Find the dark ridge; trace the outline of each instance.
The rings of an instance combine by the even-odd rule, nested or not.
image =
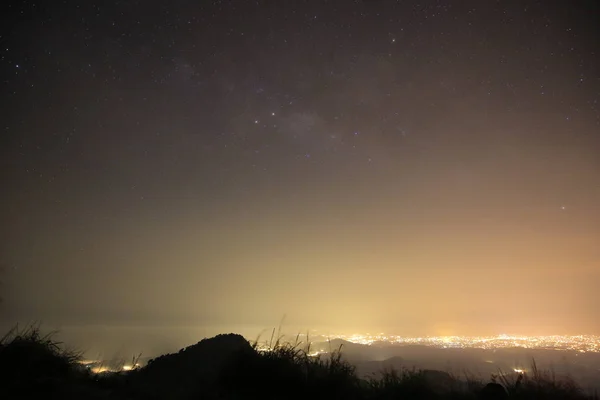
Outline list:
[[[221,372],[237,353],[254,352],[250,343],[242,335],[229,333],[231,334],[221,334],[211,338],[204,339],[193,345],[183,348],[179,352],[163,355],[150,360],[147,365],[138,372],[134,384],[143,382],[143,386],[148,393],[161,398],[166,397],[185,397],[192,394],[199,386],[208,387],[214,386]]]

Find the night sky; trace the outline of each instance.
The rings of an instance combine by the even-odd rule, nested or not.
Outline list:
[[[600,63],[597,28],[600,12],[598,1],[285,1],[16,1],[2,6],[1,38],[0,239],[2,318],[10,322],[35,320],[58,326],[276,326],[284,315],[293,326],[353,333],[380,330],[396,334],[600,333]]]

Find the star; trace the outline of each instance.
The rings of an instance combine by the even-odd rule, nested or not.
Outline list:
[[[7,114],[0,125],[3,186],[0,232],[5,240],[2,257],[58,278],[42,283],[34,272],[19,277],[18,285],[31,291],[12,290],[11,307],[38,318],[87,322],[91,309],[99,325],[109,320],[146,324],[209,324],[214,317],[226,325],[246,318],[251,326],[282,318],[269,304],[275,300],[304,327],[327,320],[328,310],[318,306],[332,300],[331,309],[358,307],[365,330],[371,322],[429,334],[428,327],[492,330],[515,326],[505,303],[493,291],[481,291],[461,276],[476,260],[486,259],[475,277],[499,276],[498,294],[514,270],[521,270],[525,279],[544,276],[533,285],[511,285],[541,302],[552,303],[556,288],[564,287],[571,303],[521,316],[518,329],[542,330],[537,324],[555,322],[559,329],[572,330],[571,321],[600,334],[600,323],[589,300],[599,300],[593,285],[571,288],[570,284],[593,282],[591,270],[600,260],[595,244],[600,242],[600,166],[600,95],[600,59],[594,46],[592,7],[570,8],[562,2],[497,2],[494,7],[449,7],[421,1],[388,1],[379,11],[358,0],[343,2],[238,2],[217,0],[200,3],[122,1],[107,9],[98,2],[53,2],[42,10],[26,2],[13,9],[15,34],[1,38],[0,59],[6,72],[0,93]],[[344,287],[319,285],[306,304],[296,306],[293,297],[304,292],[295,266],[325,278],[344,275]],[[122,295],[142,277],[135,294],[146,300],[121,307],[114,299],[102,299],[102,289]],[[395,279],[408,276],[411,290],[427,304],[404,304]],[[201,316],[179,308],[189,297],[219,306]],[[239,301],[255,291],[274,270],[281,275],[275,290],[263,291],[250,302]],[[441,272],[444,280],[429,297],[430,276]],[[168,307],[155,295],[167,278]],[[336,318],[335,325],[353,325],[350,312]],[[568,316],[569,306],[577,304],[578,319]],[[447,317],[446,308],[466,311]],[[285,299],[273,300],[275,293],[290,293]],[[244,280],[227,278],[243,270]],[[0,267],[0,296],[5,280]],[[364,289],[359,300],[352,293]],[[105,288],[97,288],[99,275]]]

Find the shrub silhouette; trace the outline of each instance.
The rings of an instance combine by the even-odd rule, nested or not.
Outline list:
[[[479,397],[482,400],[501,400],[508,399],[509,395],[505,388],[501,384],[493,382],[489,382],[480,392]]]
[[[21,331],[17,327],[7,333],[0,341],[0,398],[5,399],[20,398],[62,398],[102,398],[107,394],[94,386],[94,382],[89,372],[79,365],[79,353],[63,349],[62,344],[53,339],[54,333],[42,335],[38,326],[31,326]]]
[[[265,349],[259,349],[258,342],[254,343],[252,352],[240,352],[222,372],[219,383],[221,387],[225,388],[225,394],[250,398],[272,399],[289,398],[287,399],[321,398],[333,399],[342,398],[347,399],[360,398],[359,380],[356,376],[354,367],[342,359],[340,348],[326,355],[310,355],[310,343],[301,343],[296,336],[296,341],[292,343],[285,343],[280,338]]]

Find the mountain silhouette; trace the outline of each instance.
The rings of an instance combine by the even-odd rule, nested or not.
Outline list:
[[[181,398],[195,395],[189,392],[215,386],[221,372],[235,355],[246,352],[250,353],[254,352],[252,346],[243,336],[236,334],[221,334],[212,338],[204,339],[196,344],[183,348],[179,352],[163,355],[153,359],[132,378],[138,385],[143,385],[150,397],[156,397]]]

